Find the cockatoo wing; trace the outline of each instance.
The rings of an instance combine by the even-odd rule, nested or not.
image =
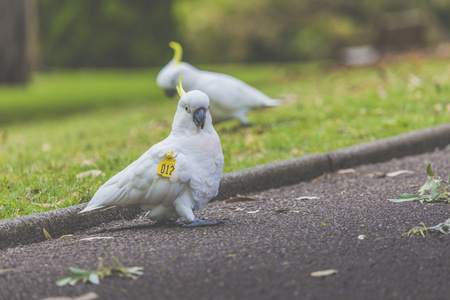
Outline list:
[[[223,105],[229,106],[233,108],[245,107],[252,108],[256,108],[264,106],[273,106],[281,104],[281,100],[272,99],[257,89],[236,78],[229,75],[211,72],[202,71],[201,81],[200,81],[204,92],[210,97],[211,101],[219,102],[223,102]]]
[[[165,201],[170,202],[181,192],[186,181],[180,182],[176,172],[170,179],[164,178],[157,174],[157,168],[159,163],[163,160],[166,153],[174,150],[171,142],[169,138],[153,146],[137,160],[107,181],[104,185],[99,188],[86,207],[79,213],[107,208],[113,206],[129,207],[138,206],[150,208]]]

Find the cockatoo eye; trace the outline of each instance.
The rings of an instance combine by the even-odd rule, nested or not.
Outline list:
[[[186,110],[184,111],[189,112],[189,108],[186,104],[185,109]]]

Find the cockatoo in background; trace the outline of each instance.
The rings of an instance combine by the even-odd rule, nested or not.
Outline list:
[[[211,108],[210,113],[215,123],[224,121],[235,118],[241,121],[244,126],[249,126],[246,115],[250,110],[268,106],[276,106],[281,104],[281,100],[272,99],[255,88],[252,87],[240,80],[228,75],[200,70],[185,62],[182,62],[182,46],[174,41],[169,44],[174,51],[174,57],[166,66],[162,68],[157,77],[157,85],[163,89],[168,96],[173,96],[179,75],[183,73],[183,84],[185,89],[189,91],[194,90],[199,90],[205,93],[209,96],[211,103]]]
[[[192,211],[199,209],[217,194],[223,170],[224,158],[219,137],[212,124],[212,119],[209,111],[210,103],[208,96],[203,92],[196,90],[186,93],[183,89],[180,75],[180,87],[177,86],[180,96],[170,135],[164,140],[154,145],[137,160],[107,181],[104,185],[99,188],[88,204],[80,213],[105,209],[113,206],[128,207],[140,206],[142,210],[147,211],[146,216],[158,222],[173,220],[179,217],[185,218],[189,223],[179,223],[185,227],[215,225],[223,222],[222,220],[216,221],[206,221],[197,219]]]

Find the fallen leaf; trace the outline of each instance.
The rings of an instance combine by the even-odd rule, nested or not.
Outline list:
[[[387,94],[386,90],[382,87],[379,87],[377,90],[378,94],[380,98],[385,99],[387,98]]]
[[[259,199],[257,199],[252,197],[248,197],[238,196],[240,197],[235,197],[227,199],[223,201],[225,204],[237,202],[246,201],[255,201]]]
[[[0,274],[5,273],[11,271],[11,269],[0,269]]]
[[[290,211],[290,209],[278,209],[273,212],[279,213],[282,213]]]
[[[387,177],[394,177],[405,174],[414,174],[414,172],[410,170],[399,170],[397,171],[391,172],[386,174]]]
[[[51,150],[51,145],[48,143],[44,143],[42,146],[42,150],[43,152],[47,152]]]
[[[93,169],[95,170],[91,170],[80,173],[76,175],[76,178],[83,178],[89,176],[95,177],[100,175],[104,176],[105,174],[100,170]]]
[[[292,150],[291,148],[290,154],[295,155],[296,155],[300,152],[299,151],[297,148],[293,148]]]
[[[442,103],[438,103],[434,105],[434,110],[437,112],[439,112],[443,110],[443,106]]]
[[[310,200],[319,199],[319,197],[311,196],[302,196],[295,199],[298,200]]]
[[[61,238],[70,237],[74,235],[72,234],[67,234],[69,235],[64,235],[59,238]]]
[[[52,205],[48,203],[34,203],[32,204],[40,207],[49,207]]]
[[[352,168],[348,169],[341,169],[337,171],[337,174],[341,175],[346,174],[352,173],[356,173],[357,172],[353,169]]]
[[[338,273],[338,270],[334,269],[330,269],[326,270],[323,270],[312,272],[310,275],[314,277],[323,277],[333,275]]]
[[[415,88],[423,86],[421,85],[423,84],[421,79],[415,75],[414,74],[410,74],[409,79],[410,86],[414,87]]]
[[[77,297],[71,298],[73,297],[60,296],[54,297],[50,297],[39,299],[42,300],[94,300],[99,298],[99,297],[96,293],[92,292],[90,292],[88,293]]]
[[[236,211],[243,211],[246,209],[242,208],[236,208],[232,211],[238,212]]]
[[[317,177],[312,180],[313,183],[325,177],[326,177],[327,174],[325,173]]]
[[[43,226],[43,231],[44,235],[47,240],[52,240],[52,237],[51,236]]]
[[[94,160],[83,160],[80,164],[80,166],[84,166],[88,165],[86,166],[91,166],[95,165]]]
[[[92,237],[88,238],[80,239],[80,241],[88,241],[102,239],[113,239],[113,237]]]
[[[59,201],[57,201],[53,203],[39,203],[33,202],[33,206],[34,205],[41,207],[50,207],[54,208],[63,203],[65,201],[61,200]]]
[[[86,283],[90,282],[90,283],[98,285],[102,279],[108,276],[114,276],[127,277],[133,279],[137,279],[138,276],[143,275],[143,267],[126,267],[111,253],[111,259],[108,261],[100,257],[98,265],[97,270],[87,270],[74,267],[69,267],[70,274],[62,277],[56,281],[56,285],[61,287],[62,286],[70,285],[73,286],[79,281]]]

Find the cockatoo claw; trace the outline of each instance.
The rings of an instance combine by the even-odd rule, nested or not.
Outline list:
[[[196,218],[190,223],[186,223],[180,222],[178,224],[179,226],[184,228],[195,227],[212,226],[216,226],[224,223],[224,220],[208,221],[204,220],[200,220]]]

